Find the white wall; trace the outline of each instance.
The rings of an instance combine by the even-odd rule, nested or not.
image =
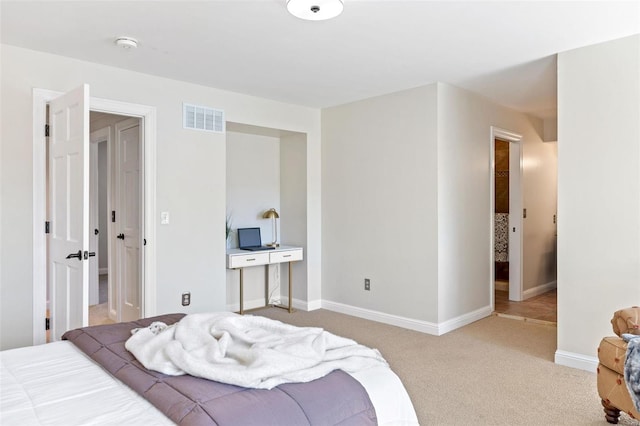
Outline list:
[[[231,248],[238,248],[236,228],[260,227],[263,244],[272,242],[272,221],[261,217],[267,209],[274,208],[280,212],[280,138],[227,131],[226,142],[227,149],[226,156],[226,172],[227,186],[226,205],[227,213],[232,220]]]
[[[230,238],[230,248],[238,248],[237,228],[260,227],[263,245],[272,241],[272,220],[262,218],[262,214],[271,207],[280,212],[280,138],[228,131],[226,141],[227,150],[226,154],[227,162],[226,176],[227,180],[226,209],[232,220],[232,232]],[[246,268],[244,272],[244,301],[256,300],[264,304],[265,271],[261,266],[254,268]],[[227,270],[227,306],[239,307],[239,270]],[[272,286],[276,284],[273,279],[269,279]],[[246,304],[247,308],[253,307]]]
[[[323,275],[322,299],[326,301],[428,322],[437,322],[437,225],[436,84],[322,110],[322,117]],[[371,278],[371,291],[364,291],[364,278]]]
[[[640,303],[640,35],[562,53],[558,56],[558,156],[559,160],[558,265],[558,343],[557,362],[571,364],[573,359],[583,359],[585,368],[596,368],[596,349],[601,338],[613,334],[610,321],[614,311]]]
[[[416,328],[438,334],[490,313],[491,267],[491,232],[490,201],[491,152],[490,127],[495,126],[523,135],[524,181],[524,206],[529,209],[524,224],[524,289],[530,289],[555,281],[554,233],[553,216],[556,212],[556,165],[555,144],[542,143],[542,121],[497,105],[469,91],[439,83],[427,86],[322,110],[323,154],[323,302],[330,302],[330,307],[373,318],[372,311],[391,321],[400,316],[402,325],[409,326],[417,320]],[[364,277],[371,278],[371,292],[363,291]]]
[[[309,247],[307,240],[308,228],[306,219],[307,215],[307,168],[304,160],[307,156],[307,136],[300,133],[289,133],[280,137],[280,151],[281,177],[280,181],[281,205],[279,225],[280,239],[283,244],[303,247],[305,259]],[[307,260],[299,262],[292,263],[294,304],[301,308],[305,307],[299,305],[300,301],[306,301],[308,310],[320,307],[321,288],[316,286],[310,286],[307,279],[308,273]],[[288,299],[288,267],[281,266],[281,294],[283,301]]]
[[[33,280],[32,243],[33,169],[32,91],[34,87],[67,92],[85,82],[91,85],[91,96],[153,106],[157,109],[157,171],[156,210],[171,212],[170,225],[157,225],[155,243],[157,250],[157,302],[151,309],[158,313],[207,311],[224,309],[226,302],[225,237],[222,228],[226,212],[226,151],[224,135],[182,129],[182,102],[207,105],[225,110],[228,121],[307,133],[307,217],[309,246],[306,253],[309,287],[319,290],[321,277],[320,264],[320,111],[115,68],[10,46],[1,45],[1,118],[2,154],[0,176],[0,197],[2,201],[1,229],[0,324],[0,349],[31,345],[33,328],[32,297]],[[182,291],[191,291],[193,304],[185,309],[179,304]]]

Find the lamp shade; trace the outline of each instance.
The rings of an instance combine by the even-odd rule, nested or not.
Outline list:
[[[287,0],[287,10],[293,15],[301,19],[316,21],[334,18],[342,13],[344,7],[343,0]]]
[[[271,208],[264,213],[262,217],[265,218],[279,218],[279,215],[275,208]]]

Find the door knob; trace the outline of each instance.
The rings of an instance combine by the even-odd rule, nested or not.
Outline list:
[[[86,260],[90,257],[95,257],[96,253],[95,252],[91,252],[85,251],[84,254],[84,259]]]
[[[80,262],[82,259],[82,251],[80,250],[79,249],[77,253],[72,253],[67,256],[66,255],[66,259],[77,258]]]
[[[117,235],[117,238],[120,239],[124,240],[125,237],[124,234],[120,233],[122,234]]]

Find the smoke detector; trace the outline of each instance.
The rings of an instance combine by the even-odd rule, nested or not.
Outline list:
[[[122,36],[115,39],[115,44],[120,47],[124,49],[129,49],[136,48],[138,44],[137,40],[135,38]]]

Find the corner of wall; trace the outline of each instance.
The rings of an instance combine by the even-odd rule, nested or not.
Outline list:
[[[557,142],[558,138],[557,133],[558,121],[557,117],[550,117],[552,118],[547,118],[543,120],[543,136],[542,138],[543,142]]]

